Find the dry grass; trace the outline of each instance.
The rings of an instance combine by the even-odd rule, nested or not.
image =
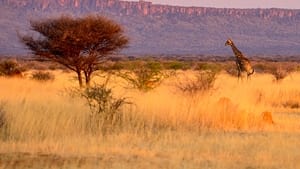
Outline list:
[[[182,94],[174,85],[177,77],[169,78],[159,87],[147,93],[123,88],[121,80],[115,77],[111,83],[117,96],[126,96],[135,104],[123,108],[123,123],[119,130],[106,134],[92,135],[85,130],[88,109],[83,100],[65,95],[64,89],[76,85],[71,74],[54,71],[56,79],[52,82],[40,83],[27,78],[8,78],[0,77],[0,101],[5,102],[4,106],[9,126],[6,132],[6,136],[0,139],[0,168],[142,168],[215,168],[226,169],[243,168],[247,169],[266,168],[282,168],[293,169],[300,164],[300,141],[300,111],[296,104],[300,104],[300,94],[299,90],[300,74],[293,74],[279,83],[273,83],[272,75],[257,74],[250,80],[239,81],[235,78],[225,74],[221,74],[217,77],[214,88],[210,92],[191,95]],[[274,125],[264,121],[263,112],[271,112]],[[185,76],[194,72],[184,71]],[[30,77],[31,72],[27,72],[27,77]]]

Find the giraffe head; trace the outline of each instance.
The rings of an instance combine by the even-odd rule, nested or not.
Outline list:
[[[225,43],[225,46],[229,46],[227,45],[232,46],[233,45],[233,41],[229,38]]]

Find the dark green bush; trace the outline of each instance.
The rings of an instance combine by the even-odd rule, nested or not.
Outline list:
[[[52,73],[48,72],[41,71],[37,71],[33,73],[31,77],[31,79],[43,82],[49,81],[53,81],[55,78],[55,77]]]
[[[189,63],[180,61],[170,61],[168,62],[163,63],[165,69],[178,70],[186,70],[192,67],[191,66]]]
[[[179,89],[181,92],[186,93],[190,95],[193,95],[200,92],[201,93],[207,92],[213,88],[217,73],[213,71],[209,70],[204,70],[206,71],[197,71],[194,77],[189,77],[191,78],[185,77],[187,78],[178,81],[176,85],[177,89]]]
[[[161,84],[165,77],[168,77],[163,73],[162,69],[162,65],[158,62],[149,62],[143,63],[141,62],[130,70],[125,72],[120,72],[118,75],[127,81],[130,88],[132,88],[137,89],[141,91],[146,92],[153,89],[157,87]]]
[[[1,129],[7,124],[6,113],[4,109],[4,105],[1,101],[0,103],[0,129]]]
[[[237,67],[235,63],[227,63],[226,66],[225,64],[223,69],[226,71],[227,75],[228,74],[232,76],[237,77],[238,75]]]
[[[107,131],[111,131],[121,125],[123,115],[121,110],[123,106],[127,104],[131,104],[126,97],[118,97],[113,96],[112,90],[107,85],[108,81],[102,84],[95,84],[87,88],[83,89],[79,89],[71,90],[72,94],[74,94],[84,99],[88,106],[90,111],[87,123],[87,130],[93,133],[96,133],[100,131],[104,133]]]
[[[287,70],[283,69],[280,67],[270,67],[272,68],[268,70],[269,73],[273,75],[275,81],[278,82],[282,80],[291,73]]]
[[[253,67],[256,73],[268,73],[268,71],[270,68],[269,64],[267,63],[256,63],[258,64],[254,64]]]
[[[214,73],[219,73],[222,69],[220,65],[216,63],[210,63],[205,62],[201,63],[198,63],[198,64],[195,69],[197,70],[216,72]]]
[[[8,124],[7,113],[4,108],[4,103],[2,102],[0,102],[0,139],[6,139],[8,136]]]
[[[0,76],[20,76],[21,78],[22,74],[22,70],[23,71],[17,62],[18,61],[12,60],[8,59],[10,60],[2,60],[0,63]]]

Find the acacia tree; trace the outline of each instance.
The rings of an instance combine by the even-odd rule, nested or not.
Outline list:
[[[24,36],[20,36],[22,42],[32,51],[36,58],[44,60],[44,59],[58,63],[77,73],[78,81],[81,88],[83,86],[82,73],[85,77],[85,84],[89,87],[92,73],[97,70],[98,65],[109,55],[125,47],[128,43],[128,38],[125,36],[122,27],[113,21],[101,16],[88,16],[80,18],[75,18],[68,16],[63,16],[53,19],[49,19],[41,21],[31,21],[30,24],[32,30],[39,33],[38,37],[26,35]]]

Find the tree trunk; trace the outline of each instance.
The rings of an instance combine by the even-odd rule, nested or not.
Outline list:
[[[81,72],[82,71],[78,70],[76,71],[79,84],[80,88],[84,87],[83,86],[83,84]]]
[[[88,72],[84,72],[86,84],[87,87],[90,87],[91,75],[92,74]]]

